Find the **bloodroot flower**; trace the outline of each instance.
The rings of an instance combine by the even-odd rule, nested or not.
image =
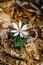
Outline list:
[[[29,33],[25,31],[28,29],[28,25],[23,25],[22,27],[22,22],[20,21],[18,25],[17,27],[17,25],[14,21],[13,24],[13,28],[14,26],[15,30],[10,31],[15,34],[13,35],[16,36],[20,35],[20,37],[23,37],[29,35]]]

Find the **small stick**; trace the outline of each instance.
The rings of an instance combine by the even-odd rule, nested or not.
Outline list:
[[[35,13],[41,15],[41,12],[40,11],[36,11],[31,9],[27,9],[24,7],[22,7],[23,9],[31,13]]]
[[[4,62],[8,65],[12,65],[6,62],[6,61],[1,58],[0,59],[0,60]]]
[[[30,6],[34,8],[39,11],[39,7],[38,9],[34,4],[30,3]]]
[[[38,13],[36,14],[41,15],[41,12],[39,10],[35,11],[37,10],[27,9],[24,7],[23,7],[17,3],[16,3],[18,6],[27,11],[31,13]]]

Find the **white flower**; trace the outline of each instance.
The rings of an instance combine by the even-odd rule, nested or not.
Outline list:
[[[17,24],[13,22],[13,28],[14,26],[15,30],[10,31],[15,34],[13,35],[16,36],[20,34],[21,37],[29,35],[29,33],[24,30],[27,30],[29,28],[27,26],[29,25],[23,25],[23,28],[22,26],[22,22],[20,21],[17,27]]]

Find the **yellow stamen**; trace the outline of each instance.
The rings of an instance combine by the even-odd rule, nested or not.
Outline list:
[[[22,28],[18,28],[18,31],[21,32],[22,30]]]

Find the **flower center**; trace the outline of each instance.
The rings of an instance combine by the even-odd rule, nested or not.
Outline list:
[[[18,31],[21,32],[22,30],[22,28],[18,28]]]

